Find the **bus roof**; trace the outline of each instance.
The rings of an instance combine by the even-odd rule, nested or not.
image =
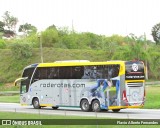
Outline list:
[[[36,64],[27,65],[29,66],[25,67],[25,69],[29,68],[33,68],[38,66],[38,63],[34,63]]]
[[[81,61],[82,62],[69,61],[61,62],[63,61],[59,62],[47,63],[41,63],[36,67],[50,67],[65,66],[80,66],[95,65],[109,65],[114,64],[112,65],[119,64],[124,64],[125,61],[109,61],[99,62],[95,62],[83,61],[85,62]]]

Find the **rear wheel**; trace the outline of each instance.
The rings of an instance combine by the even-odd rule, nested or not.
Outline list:
[[[114,109],[111,111],[115,112],[115,113],[120,111],[120,109]]]
[[[96,112],[97,112],[101,111],[100,104],[98,100],[94,100],[92,103],[92,110]]]
[[[81,101],[80,106],[82,110],[87,112],[91,110],[91,107],[88,101],[88,100],[85,99]]]
[[[36,109],[40,109],[41,107],[39,103],[39,102],[38,98],[34,98],[33,101],[33,107]]]

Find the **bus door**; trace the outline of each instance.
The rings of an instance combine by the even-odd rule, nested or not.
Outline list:
[[[108,80],[109,92],[108,90],[109,96],[109,106],[115,106],[119,105],[118,99],[119,85],[118,74],[119,76],[119,69],[120,65],[111,65],[109,66],[108,67]]]
[[[22,78],[26,78],[22,80],[20,86],[20,103],[23,104],[27,104],[27,98],[28,100],[27,95],[27,91],[28,93],[30,83],[31,77],[35,68],[36,67],[32,67],[24,69],[22,76]]]
[[[108,94],[109,100],[109,106],[118,106],[119,104],[118,100],[119,102],[118,98],[120,98],[118,96],[119,84],[118,80],[113,80],[107,83],[111,84],[109,86],[109,91],[106,93],[110,93]]]

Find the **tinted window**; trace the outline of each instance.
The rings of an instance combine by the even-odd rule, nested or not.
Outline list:
[[[85,79],[110,79],[118,76],[119,72],[119,65],[100,65],[96,66],[85,66],[84,70],[84,74],[82,78]]]
[[[84,73],[84,67],[82,66],[74,66],[76,67],[72,67],[71,76],[72,79],[81,79]]]
[[[33,77],[33,81],[34,80],[46,79],[47,77],[47,68],[37,68]]]
[[[22,81],[21,80],[21,84],[20,93],[24,93],[28,92],[30,82],[33,72],[35,68],[36,67],[30,67],[32,68],[28,68],[24,69],[22,76],[22,77],[26,77],[28,78]]]
[[[34,75],[33,80],[34,81],[42,79],[110,79],[118,76],[119,72],[119,65],[98,65],[96,66],[76,66],[56,67],[41,68],[37,68]]]
[[[35,68],[26,68],[28,69],[24,69],[24,71],[22,75],[22,77],[28,77],[28,79],[31,79],[33,72]]]

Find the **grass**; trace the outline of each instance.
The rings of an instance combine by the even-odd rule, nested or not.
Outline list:
[[[7,96],[0,96],[0,102],[13,103],[19,103],[20,101],[19,95],[15,95],[9,96],[5,95]]]
[[[23,68],[31,64],[35,63],[39,63],[41,62],[40,57],[39,50],[40,49],[36,48],[34,49],[33,50],[33,56],[32,56],[28,58],[15,59],[10,49],[1,49],[0,52],[0,82],[7,83],[11,82],[13,83],[15,79],[16,79],[21,76],[21,75]],[[79,59],[81,60],[100,61],[104,61],[108,60],[108,57],[105,51],[99,50],[88,50],[72,49],[68,49],[50,48],[45,48],[44,46],[43,50],[43,54],[44,62],[53,62],[57,60],[75,60]]]
[[[149,109],[160,109],[160,86],[147,86],[146,89],[146,99],[145,103],[144,108]]]
[[[7,84],[0,83],[0,92],[3,91],[19,91],[19,86],[16,86],[15,88],[14,83],[5,83]]]
[[[7,112],[0,112],[0,119],[22,119],[20,120],[26,119],[30,120],[35,119],[63,119],[62,121],[66,120],[64,119],[69,119],[71,121],[72,121],[71,119],[96,119],[93,117],[84,117],[80,116],[82,117],[76,116],[67,116],[51,115],[46,115],[30,114],[23,113]],[[127,127],[132,128],[151,128],[149,127],[155,128],[158,126],[154,125],[156,126],[152,125],[43,125],[39,126],[33,126],[31,127],[34,128],[76,128],[74,127],[79,128],[107,128],[105,127],[114,128],[129,128]],[[23,126],[17,125],[19,126],[1,126],[1,128],[30,128],[31,126]],[[103,118],[99,118],[97,119],[101,119]],[[108,118],[104,118],[102,119],[106,119]]]

